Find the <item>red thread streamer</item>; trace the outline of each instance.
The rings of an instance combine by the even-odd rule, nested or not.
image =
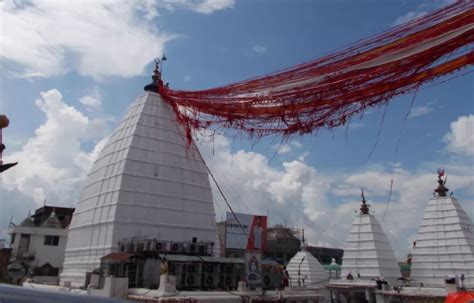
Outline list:
[[[260,137],[271,134],[278,134],[288,137],[293,135],[310,133],[321,128],[331,128],[343,125],[354,115],[361,113],[368,108],[384,104],[395,96],[409,92],[422,85],[474,63],[474,52],[472,48],[474,37],[474,1],[459,1],[451,5],[425,16],[391,29],[379,35],[358,41],[347,48],[309,62],[266,76],[252,79],[217,88],[197,91],[182,91],[160,86],[159,91],[163,98],[173,106],[178,120],[185,128],[190,143],[192,129],[216,127],[231,128],[248,134],[252,137]]]

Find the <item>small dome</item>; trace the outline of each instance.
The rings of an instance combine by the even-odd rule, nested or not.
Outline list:
[[[48,219],[42,223],[41,227],[58,228],[62,228],[61,224],[57,217],[56,216],[54,209],[53,211]]]
[[[29,216],[27,217],[21,222],[20,226],[29,227],[34,227],[35,225],[33,219]]]
[[[319,288],[323,287],[329,279],[329,275],[319,262],[309,251],[305,250],[301,250],[288,262],[287,268],[292,286],[299,286],[309,288]]]

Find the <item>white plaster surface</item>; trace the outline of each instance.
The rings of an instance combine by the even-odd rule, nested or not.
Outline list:
[[[85,273],[99,267],[101,257],[111,252],[118,251],[118,242],[124,240],[152,238],[162,240],[191,241],[194,236],[200,241],[216,241],[217,234],[212,196],[207,170],[204,162],[194,143],[188,146],[184,130],[177,122],[172,108],[157,93],[146,92],[132,104],[93,165],[81,193],[70,227],[63,272],[60,281],[70,281],[74,284],[83,284],[85,277]]]
[[[329,276],[317,259],[313,256],[312,256],[310,252],[303,249],[296,254],[289,262],[287,266],[287,270],[290,277],[290,281],[292,286],[298,286],[310,288],[319,288],[323,287],[329,281]],[[298,285],[298,279],[300,279],[300,285]],[[303,283],[303,278],[304,280],[304,286]]]
[[[356,280],[359,273],[362,279],[373,279],[378,277],[382,277],[391,283],[395,283],[396,280],[401,277],[400,269],[396,260],[394,252],[388,239],[375,217],[370,214],[363,214],[357,216],[353,223],[346,240],[341,272],[341,278],[344,279],[350,272]]]
[[[63,265],[66,245],[68,233],[67,229],[59,228],[37,227],[16,226],[9,229],[9,234],[15,234],[15,240],[12,244],[12,258],[20,258],[30,255],[34,256],[34,260],[26,262],[31,266],[41,266],[49,262],[53,266],[61,269]],[[25,252],[23,256],[20,256],[18,252],[21,236],[21,234],[30,235],[30,240],[27,252]],[[45,236],[58,236],[59,238],[58,246],[44,245]]]
[[[474,229],[472,221],[454,197],[436,197],[429,200],[428,204],[426,205],[423,218],[420,224],[416,239],[416,244],[413,249],[413,254],[411,270],[411,278],[425,286],[444,287],[444,277],[458,275],[459,277],[464,273],[466,286],[474,288]]]

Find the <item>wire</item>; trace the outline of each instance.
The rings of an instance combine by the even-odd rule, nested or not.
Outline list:
[[[417,93],[419,89],[420,86],[416,86],[413,96],[409,105],[408,111],[406,113],[403,122],[397,141],[394,152],[392,164],[393,165],[392,170],[392,176],[391,178],[389,194],[385,209],[381,220],[380,223],[383,223],[384,220],[389,208],[392,196],[395,172],[396,169],[395,162],[396,161],[402,137],[406,128],[407,122],[408,119],[416,99]]]
[[[207,165],[206,166],[206,167],[209,173],[221,195],[229,208],[234,218],[237,222],[241,228],[245,236],[248,236],[247,233],[238,219],[234,211],[218,183],[213,174]]]

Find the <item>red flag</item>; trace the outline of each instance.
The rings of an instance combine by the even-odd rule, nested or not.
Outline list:
[[[438,173],[439,177],[440,177],[444,176],[445,172],[445,170],[443,169],[438,169]]]

